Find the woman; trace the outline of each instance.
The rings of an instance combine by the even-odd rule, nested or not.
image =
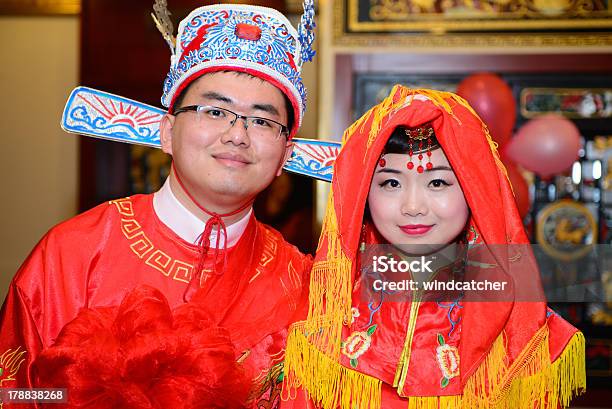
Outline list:
[[[308,320],[295,324],[289,335],[285,362],[284,407],[363,408],[523,408],[567,406],[573,394],[585,388],[583,335],[544,305],[537,273],[504,167],[484,124],[464,100],[454,94],[396,86],[384,101],[373,108],[345,132],[342,150],[334,168],[334,179],[311,279]],[[433,274],[410,274],[418,286],[403,292],[403,300],[393,288],[372,287],[370,257],[362,258],[360,251],[385,242],[394,246],[388,257],[414,261],[422,256],[433,260]],[[429,278],[465,282],[486,278],[505,286],[490,299],[475,291],[425,294],[421,287]],[[451,253],[451,263],[436,255]]]

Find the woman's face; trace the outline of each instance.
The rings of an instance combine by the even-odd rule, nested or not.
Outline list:
[[[404,251],[415,254],[422,254],[437,250],[454,241],[465,227],[469,214],[469,209],[458,181],[442,149],[432,151],[431,161],[434,167],[419,174],[415,168],[411,170],[406,168],[410,158],[408,154],[387,154],[383,156],[385,164],[382,168],[379,161],[373,176],[368,198],[369,209],[374,224],[380,234],[392,245],[406,245],[411,248]],[[418,159],[413,154],[413,162],[417,165]]]

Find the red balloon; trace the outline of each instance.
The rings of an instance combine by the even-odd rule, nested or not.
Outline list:
[[[508,173],[508,177],[512,187],[516,203],[520,215],[523,219],[527,215],[530,207],[529,188],[527,182],[515,164],[510,161],[504,161]]]
[[[572,121],[555,114],[549,114],[531,120],[521,127],[509,143],[506,150],[508,157],[518,164],[544,178],[557,174],[566,170],[576,161],[580,147],[580,135],[579,131]]]
[[[459,85],[456,93],[466,99],[478,114],[488,127],[494,141],[498,143],[501,149],[510,138],[516,119],[516,103],[512,91],[506,82],[496,75],[491,73],[478,73],[466,77]]]

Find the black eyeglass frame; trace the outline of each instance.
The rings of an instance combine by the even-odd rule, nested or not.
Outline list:
[[[289,132],[288,127],[274,120],[268,118],[256,116],[249,116],[241,115],[232,111],[228,109],[210,105],[190,105],[186,106],[180,107],[173,111],[173,115],[177,115],[184,112],[194,112],[198,113],[198,111],[204,108],[211,108],[216,109],[230,113],[234,115],[235,119],[231,121],[232,127],[238,119],[244,119],[246,124],[249,124],[249,119],[259,119],[277,124],[281,127],[279,136],[283,134],[288,138]],[[246,127],[248,130],[248,125]]]

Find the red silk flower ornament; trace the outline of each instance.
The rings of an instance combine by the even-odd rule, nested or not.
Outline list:
[[[467,77],[458,85],[457,94],[467,100],[487,126],[494,141],[498,143],[500,148],[504,146],[510,138],[516,121],[516,103],[511,89],[505,81],[495,74],[489,73],[477,73]]]
[[[163,293],[151,287],[142,286],[127,294],[119,307],[83,309],[77,317],[63,328],[54,345],[44,350],[33,365],[38,387],[63,387],[68,389],[68,408],[112,409],[197,408],[243,408],[251,386],[235,359],[235,351],[226,330],[215,325],[203,310],[192,304],[184,304],[172,311]]]
[[[580,146],[580,135],[579,131],[572,121],[555,114],[549,114],[530,120],[520,128],[507,146],[506,153],[512,160],[526,169],[535,173],[544,178],[560,173],[568,169],[578,157]]]

